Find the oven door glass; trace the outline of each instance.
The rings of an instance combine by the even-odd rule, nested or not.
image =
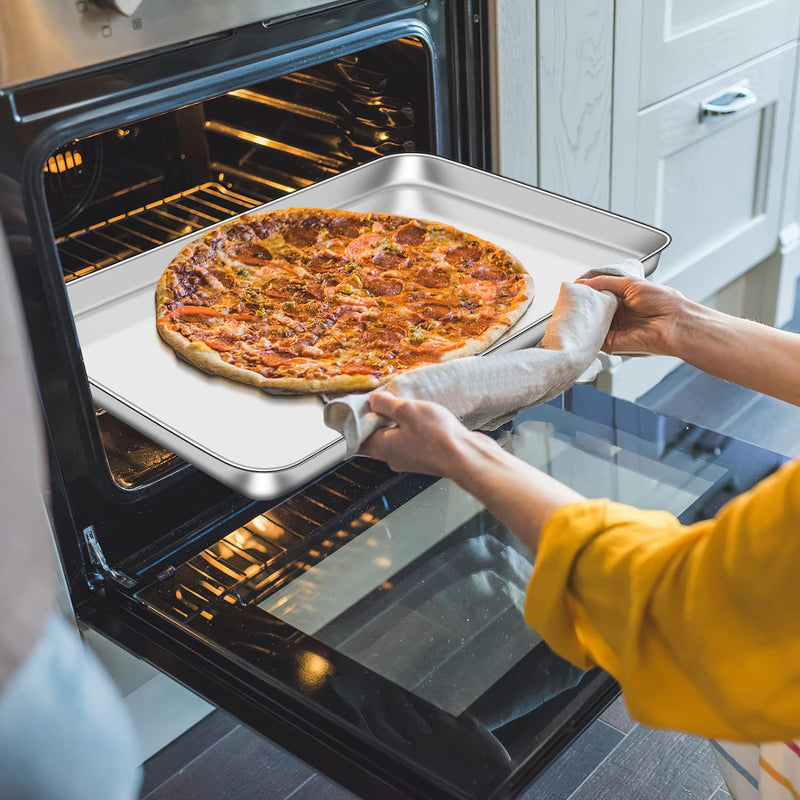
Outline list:
[[[541,638],[523,622],[522,611],[526,587],[533,568],[533,556],[471,496],[449,480],[439,481],[373,523],[354,540],[258,603],[258,607],[450,714],[457,716],[469,709],[540,643]],[[593,437],[589,432],[560,434],[555,426],[559,412],[545,408],[536,414],[540,419],[521,421],[505,444],[515,455],[565,482],[586,496],[606,496],[618,501],[680,514],[728,475],[726,468],[686,458],[674,465]],[[563,665],[552,683],[517,687],[518,700],[527,710],[579,680],[580,672]],[[512,712],[494,712],[482,721],[491,728],[508,720]]]
[[[448,797],[483,797],[529,778],[556,752],[554,742],[587,723],[614,689],[609,677],[599,672],[584,673],[553,654],[535,631],[525,625],[521,612],[534,557],[474,499],[449,481],[404,475],[366,495],[362,503],[345,507],[298,540],[303,518],[308,519],[362,469],[366,475],[374,464],[357,460],[301,494],[255,518],[138,595],[151,607],[226,653],[254,674],[268,674],[271,681],[335,718],[354,741],[372,745],[417,774]],[[777,456],[659,415],[590,389],[575,389],[556,403],[525,411],[498,438],[514,454],[591,497],[605,497],[646,508],[664,508],[688,521],[711,515],[730,497],[776,467]]]

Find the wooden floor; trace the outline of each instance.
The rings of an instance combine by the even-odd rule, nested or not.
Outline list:
[[[730,800],[708,742],[687,735],[646,729],[630,720],[620,697],[522,794],[523,800],[717,800]],[[354,800],[355,796],[312,771],[308,766],[217,710],[146,763],[142,799],[151,800],[231,800],[241,798],[249,800]]]
[[[708,742],[687,735],[647,729],[631,721],[620,697],[533,783],[522,797],[528,800],[730,800]],[[217,710],[146,763],[142,798],[149,800],[225,800],[236,798],[256,800],[345,800],[355,796],[317,774],[301,762]],[[791,456],[800,455],[800,409],[711,377],[684,364],[639,400],[645,406]],[[800,332],[800,316],[786,327]]]

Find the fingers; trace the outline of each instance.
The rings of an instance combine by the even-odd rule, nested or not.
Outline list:
[[[387,392],[377,391],[371,394],[369,399],[370,409],[374,412],[382,415],[396,422],[398,413],[405,401]]]
[[[384,455],[384,437],[387,429],[379,429],[371,435],[366,440],[361,446],[359,450],[359,454],[378,460],[385,460]]]
[[[631,286],[636,279],[629,277],[610,276],[604,275],[588,279],[580,279],[576,282],[586,285],[598,291],[608,291],[621,298]]]

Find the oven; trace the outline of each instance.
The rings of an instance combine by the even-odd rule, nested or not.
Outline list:
[[[532,559],[503,527],[453,484],[395,473],[364,458],[347,461],[285,496],[254,502],[223,485],[119,420],[92,399],[68,285],[250,209],[384,156],[407,152],[431,153],[487,170],[492,149],[487,31],[490,3],[398,0],[242,2],[35,0],[21,13],[10,0],[0,0],[0,203],[20,287],[49,442],[52,522],[72,605],[79,621],[133,652],[365,798],[496,798],[516,796],[615,695],[614,683],[602,672],[581,673],[552,654],[519,614]],[[711,513],[732,492],[775,468],[775,458],[740,444],[704,446],[708,435],[583,388],[548,406],[527,412],[496,434],[522,457],[589,491],[600,482],[616,499],[641,503],[644,497],[685,516]]]

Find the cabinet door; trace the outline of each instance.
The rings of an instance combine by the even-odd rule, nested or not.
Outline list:
[[[634,138],[629,148],[634,153],[632,162],[614,165],[615,195],[630,198],[629,214],[669,231],[674,240],[662,256],[656,279],[668,282],[697,299],[706,298],[768,255],[775,247],[778,229],[796,46],[792,44],[639,113]],[[714,110],[732,112],[713,116],[702,112],[704,104]]]
[[[800,21],[800,4],[795,0],[643,0],[641,11],[641,72],[639,108],[643,108],[722,71],[733,67],[796,38]]]

